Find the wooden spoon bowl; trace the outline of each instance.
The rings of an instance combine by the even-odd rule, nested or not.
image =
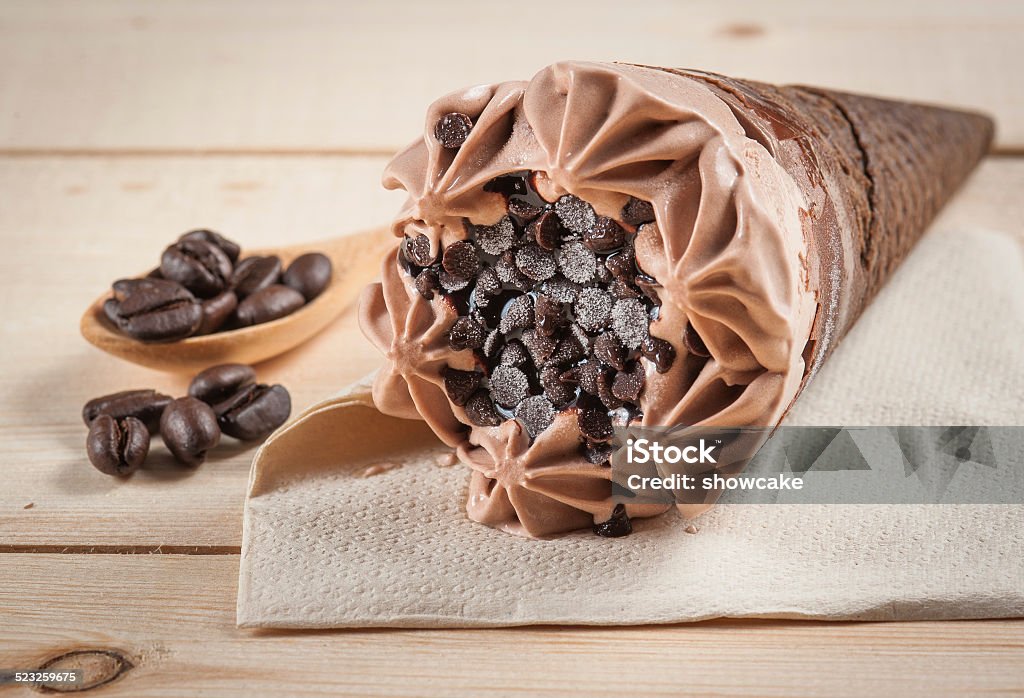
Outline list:
[[[272,249],[246,250],[246,255],[278,255],[285,268],[295,257],[308,252],[320,252],[331,258],[333,269],[331,282],[320,295],[288,316],[267,323],[164,343],[142,342],[122,333],[112,325],[103,312],[103,303],[112,296],[109,290],[91,304],[82,317],[80,325],[81,334],[90,343],[108,353],[131,362],[162,371],[197,372],[215,364],[230,362],[254,364],[285,352],[301,344],[323,329],[355,300],[361,288],[378,275],[383,255],[398,242],[386,228],[317,242]]]

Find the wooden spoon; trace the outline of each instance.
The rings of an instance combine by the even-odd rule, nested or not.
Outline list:
[[[142,342],[118,331],[104,315],[102,305],[112,294],[108,291],[91,304],[82,317],[79,330],[87,341],[106,352],[131,362],[159,370],[181,372],[197,372],[213,365],[226,362],[257,363],[292,349],[322,330],[355,300],[361,288],[378,275],[383,255],[398,243],[386,228],[369,231],[323,241],[272,249],[244,250],[245,255],[278,255],[285,267],[296,257],[307,252],[321,252],[331,259],[333,267],[332,281],[321,294],[292,314],[268,323],[165,343]]]

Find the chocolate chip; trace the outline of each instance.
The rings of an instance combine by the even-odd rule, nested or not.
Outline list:
[[[613,308],[613,298],[607,293],[599,289],[590,287],[582,289],[574,304],[574,311],[577,322],[583,329],[589,332],[598,332],[606,326]]]
[[[629,225],[636,226],[655,221],[655,213],[652,204],[648,202],[631,196],[621,211],[621,220]]]
[[[529,351],[535,365],[540,366],[547,362],[554,352],[557,346],[556,340],[542,334],[535,329],[523,331],[522,340]]]
[[[431,244],[430,239],[425,235],[421,234],[414,238],[406,237],[403,243],[403,253],[407,261],[418,266],[425,267],[431,265],[434,261],[434,257],[431,253]]]
[[[465,408],[466,413],[469,420],[473,425],[484,427],[498,426],[501,422],[501,418],[497,411],[486,390],[480,390],[473,395],[467,402]]]
[[[475,245],[467,241],[456,241],[445,249],[442,258],[442,265],[447,272],[453,276],[464,279],[471,279],[476,276],[480,268],[480,264]]]
[[[597,265],[595,254],[580,241],[572,241],[563,246],[556,254],[557,267],[568,280],[581,284],[590,282],[594,277]]]
[[[620,371],[625,368],[625,362],[627,353],[626,349],[614,334],[606,332],[598,336],[594,342],[593,349],[595,357],[604,363]]]
[[[473,126],[472,120],[468,115],[457,112],[444,114],[436,123],[434,130],[434,136],[443,148],[454,149],[461,147],[467,139]]]
[[[599,253],[608,253],[619,249],[625,241],[625,231],[617,222],[610,218],[598,215],[593,226],[583,232],[584,243],[592,250]]]
[[[611,282],[613,278],[610,272],[604,264],[599,260],[595,272],[595,279],[601,284],[607,284]]]
[[[504,338],[498,330],[491,330],[484,342],[483,353],[488,359],[493,358],[501,347]]]
[[[535,245],[528,245],[519,249],[516,253],[515,262],[518,269],[527,277],[535,281],[542,281],[552,277],[556,273],[557,267],[556,261],[551,253]]]
[[[540,288],[547,295],[558,302],[565,303],[571,303],[575,301],[582,286],[560,276],[556,276],[543,283]]]
[[[609,289],[614,297],[618,299],[639,298],[641,294],[632,286],[630,284],[616,278],[609,286]]]
[[[611,443],[606,442],[602,443],[587,442],[582,445],[582,451],[584,459],[593,464],[598,465],[610,465],[610,460],[616,449],[617,448]]]
[[[513,221],[506,215],[496,224],[489,226],[480,226],[475,229],[476,242],[484,252],[494,255],[498,255],[512,248],[516,240],[516,232]]]
[[[661,305],[660,297],[656,289],[657,284],[652,281],[638,277],[635,281],[636,285],[640,290],[650,301],[654,305]]]
[[[480,386],[482,375],[475,371],[464,371],[446,367],[443,371],[443,378],[445,390],[452,403],[459,406],[464,406]]]
[[[524,294],[515,298],[507,304],[500,321],[499,330],[504,334],[509,334],[518,329],[526,329],[532,327],[535,321],[535,316],[531,296]]]
[[[507,208],[508,212],[524,222],[532,220],[542,213],[543,209],[522,198],[513,198],[509,197]]]
[[[473,320],[468,317],[460,317],[455,322],[449,333],[449,344],[450,348],[456,351],[467,349],[476,349],[482,347],[485,339],[486,333],[485,328]]]
[[[546,397],[539,395],[529,397],[520,402],[515,411],[515,417],[523,424],[531,438],[535,438],[553,422],[555,415],[555,410],[553,405]]]
[[[490,378],[490,385],[491,397],[496,403],[505,407],[513,407],[517,405],[529,395],[529,382],[525,373],[516,367],[504,365],[499,365],[493,371]]]
[[[650,320],[646,309],[642,302],[637,299],[622,299],[616,301],[611,313],[611,325],[613,330],[625,347],[629,349],[638,349],[648,334],[648,328]]]
[[[579,408],[577,418],[578,426],[582,435],[591,441],[604,442],[610,440],[613,435],[613,429],[611,419],[605,411],[597,408]]]
[[[615,395],[612,391],[612,377],[611,372],[604,372],[598,380],[597,387],[598,391],[597,394],[601,402],[610,410],[616,410],[624,405],[624,401]]]
[[[491,297],[498,295],[501,291],[501,282],[497,275],[496,271],[491,267],[487,267],[481,271],[477,278],[474,293],[477,304],[486,307]]]
[[[432,300],[435,292],[440,286],[438,274],[433,269],[424,269],[416,276],[415,283],[415,288],[425,300]]]
[[[573,336],[579,343],[583,347],[586,352],[589,352],[592,346],[592,340],[588,334],[576,323],[572,323],[570,326],[570,330]]]
[[[540,381],[544,391],[545,396],[557,407],[563,407],[572,401],[576,396],[576,391],[574,387],[561,381],[560,376],[562,372],[561,367],[553,363],[545,366],[540,373]]]
[[[576,337],[570,335],[560,340],[556,348],[547,360],[548,364],[553,364],[559,366],[567,366],[578,361],[586,356],[586,351]]]
[[[500,355],[499,362],[502,365],[521,367],[530,360],[530,355],[524,344],[518,340],[511,340],[502,350]]]
[[[636,403],[644,387],[646,377],[642,366],[637,362],[632,369],[628,371],[621,371],[615,375],[611,387],[611,391],[614,396],[622,401]]]
[[[515,263],[515,255],[513,251],[509,250],[502,254],[494,267],[496,273],[501,282],[516,289],[524,292],[530,290],[534,283],[520,271]]]
[[[443,269],[438,276],[440,286],[449,293],[460,291],[468,287],[470,283],[470,279],[453,275]]]
[[[593,525],[593,532],[597,535],[603,537],[621,537],[629,535],[632,531],[631,521],[625,511],[624,505],[620,503],[615,506],[611,517],[607,521]]]
[[[674,347],[666,340],[649,335],[641,344],[641,352],[644,358],[652,362],[659,373],[664,373],[670,370],[675,358],[676,353]]]
[[[605,259],[605,265],[613,277],[625,281],[629,281],[635,277],[636,270],[634,258],[629,251],[625,250],[621,252],[611,255]]]
[[[567,321],[563,313],[564,308],[563,304],[543,294],[539,294],[536,299],[535,304],[535,309],[536,327],[543,335],[552,336],[566,325]]]
[[[559,198],[555,204],[555,210],[563,226],[574,233],[581,235],[594,226],[596,219],[596,215],[590,204],[573,195],[566,195]]]
[[[596,397],[599,392],[599,386],[606,381],[607,369],[598,362],[593,360],[589,360],[568,370],[561,375],[561,381],[569,383],[578,383],[582,390]]]
[[[562,235],[564,231],[556,213],[549,211],[543,213],[527,226],[527,232],[536,242],[541,248],[551,251],[557,247]]]
[[[690,353],[700,357],[710,357],[711,355],[703,340],[697,332],[693,325],[688,323],[684,333],[684,344],[686,348]]]

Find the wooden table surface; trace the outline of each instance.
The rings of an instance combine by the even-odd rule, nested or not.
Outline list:
[[[131,696],[356,695],[682,695],[1006,694],[1024,689],[1024,621],[877,623],[722,621],[664,627],[414,631],[248,632],[234,628],[234,611],[243,496],[253,449],[229,443],[194,473],[178,470],[157,440],[149,467],[124,483],[98,474],[86,461],[80,406],[93,396],[138,386],[182,394],[188,377],[161,374],[117,361],[88,346],[77,334],[78,314],[113,278],[152,267],[166,241],[193,227],[212,227],[251,247],[335,236],[388,221],[402,196],[379,189],[380,172],[390,153],[417,135],[426,104],[437,95],[471,83],[525,77],[559,57],[585,57],[698,67],[760,79],[808,83],[971,106],[991,112],[1000,121],[997,150],[937,224],[999,229],[1024,242],[1024,82],[1024,4],[1002,2],[721,2],[568,2],[537,7],[503,3],[358,3],[182,0],[171,3],[1,1],[0,9],[0,348],[0,670],[33,668],[72,651],[100,678],[116,676],[94,694]],[[377,358],[348,313],[308,345],[258,367],[262,379],[286,384],[300,408],[372,368]],[[0,694],[27,695],[31,689],[0,685]]]

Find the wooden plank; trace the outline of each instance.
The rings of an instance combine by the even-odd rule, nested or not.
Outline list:
[[[103,690],[108,696],[248,695],[443,695],[464,696],[517,695],[745,695],[788,696],[1009,694],[1024,683],[1024,621],[862,624],[761,621],[723,621],[664,627],[606,628],[563,627],[449,631],[246,632],[233,628],[237,556],[109,555],[6,555],[0,558],[0,668],[30,668],[72,650],[111,650],[135,665]]]
[[[768,4],[745,0],[696,2],[585,0],[545,4],[542,15],[520,16],[501,3],[330,3],[319,0],[231,0],[215,3],[196,0],[140,5],[130,0],[50,3],[8,0],[0,10],[0,97],[9,108],[0,113],[0,149],[133,149],[394,150],[419,134],[425,106],[439,95],[476,83],[528,78],[547,63],[574,57],[692,67],[770,81],[797,82],[973,107],[994,113],[1000,122],[999,146],[1024,148],[1024,102],[1020,100],[1018,68],[1024,63],[1024,5],[996,0],[927,2],[883,0],[849,3],[785,0]]]
[[[101,545],[130,550],[202,546],[235,550],[240,544],[242,503],[252,449],[230,441],[195,473],[178,469],[157,439],[149,468],[124,483],[98,474],[85,460],[80,408],[87,399],[116,390],[150,386],[181,395],[188,377],[164,375],[120,362],[86,345],[77,335],[78,314],[118,275],[147,269],[170,238],[191,227],[209,225],[254,247],[288,239],[314,239],[387,221],[401,197],[377,189],[381,158],[136,158],[0,158],[0,190],[5,191],[5,205],[0,210],[0,237],[6,253],[0,257],[0,297],[11,299],[0,327],[0,345],[4,358],[0,375],[0,451],[3,455],[4,486],[0,488],[0,550],[90,549]],[[363,338],[350,312],[308,345],[259,367],[262,379],[284,383],[293,392],[296,410],[334,391],[376,366],[380,356]],[[988,160],[936,225],[954,229],[984,228],[1023,238],[1024,159],[1000,158]]]

